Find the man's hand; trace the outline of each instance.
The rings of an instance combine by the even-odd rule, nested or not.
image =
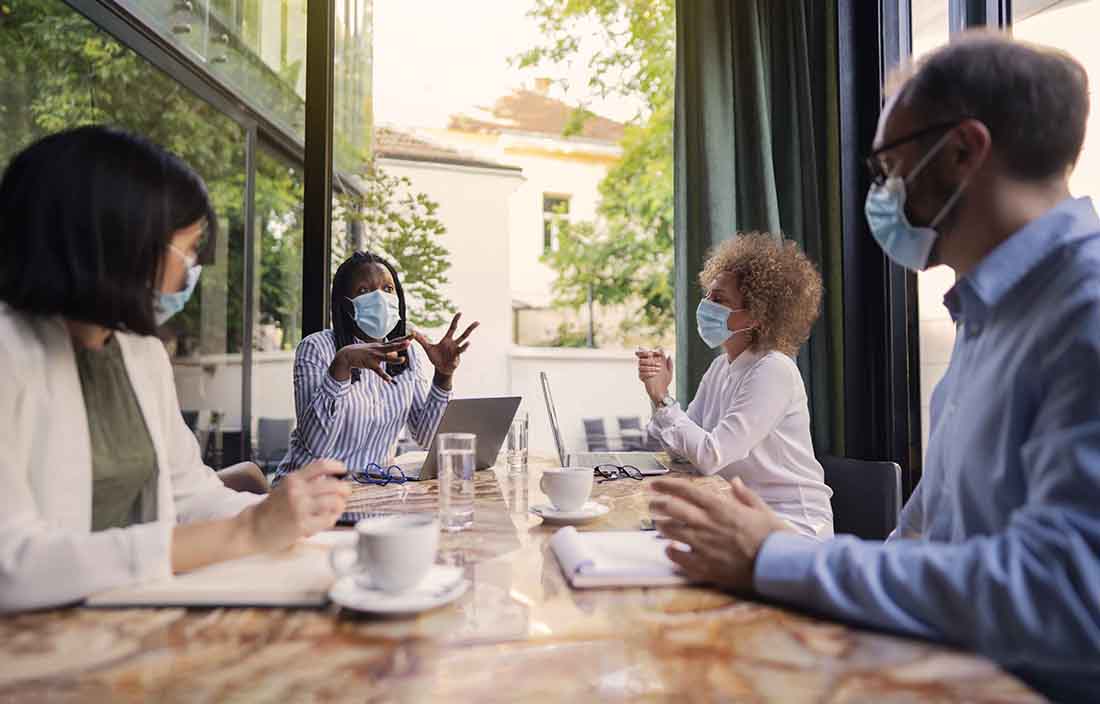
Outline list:
[[[650,509],[657,518],[656,525],[662,535],[687,545],[692,549],[688,552],[669,545],[667,554],[689,578],[741,592],[752,591],[754,565],[757,554],[767,537],[776,531],[791,531],[791,527],[780,518],[753,492],[744,485],[739,477],[731,481],[732,497],[717,494],[684,480],[659,478],[652,483],[658,495],[650,502]]]

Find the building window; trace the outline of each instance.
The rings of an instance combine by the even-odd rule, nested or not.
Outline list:
[[[549,252],[557,249],[557,235],[560,221],[567,219],[569,214],[570,197],[563,195],[543,194],[543,252]]]

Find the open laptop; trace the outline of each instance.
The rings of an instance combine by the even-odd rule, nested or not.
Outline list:
[[[427,453],[410,453],[396,458],[396,462],[409,480],[424,480],[437,478],[437,463],[436,440],[442,433],[472,433],[477,435],[475,468],[480,470],[491,467],[496,463],[499,452],[522,398],[513,396],[484,398],[452,399],[448,403]]]
[[[556,411],[549,385],[547,374],[540,371],[540,382],[561,466],[589,466],[594,467],[599,464],[632,465],[645,475],[659,475],[669,473],[669,469],[654,452],[590,452],[566,453]]]

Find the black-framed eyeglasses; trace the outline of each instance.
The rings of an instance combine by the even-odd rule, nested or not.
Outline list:
[[[395,465],[384,467],[375,463],[371,463],[362,469],[350,469],[347,475],[358,483],[384,486],[390,483],[404,484],[408,479],[399,466]]]
[[[961,117],[950,121],[940,122],[921,129],[882,145],[875,149],[864,159],[872,184],[880,186],[885,183],[890,174],[879,159],[881,154],[918,139],[954,128],[970,117]]]
[[[640,481],[644,479],[645,475],[636,467],[632,465],[599,464],[593,468],[596,475],[600,477],[598,483],[612,481],[624,478],[628,478]]]

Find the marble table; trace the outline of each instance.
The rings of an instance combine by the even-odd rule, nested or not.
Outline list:
[[[932,644],[860,630],[702,588],[573,591],[567,586],[547,543],[554,529],[528,513],[529,505],[546,500],[537,487],[541,463],[535,461],[527,475],[509,476],[504,468],[479,473],[474,527],[442,538],[440,561],[462,566],[473,584],[461,600],[412,618],[382,618],[337,610],[186,609],[60,610],[0,618],[0,702],[338,702],[633,702],[1034,702],[1042,699],[988,660]],[[596,485],[595,499],[611,507],[610,513],[583,530],[636,530],[647,512],[647,482],[625,479]],[[438,484],[433,481],[359,489],[351,503],[361,510],[436,511]],[[694,478],[717,491],[729,490],[718,478]]]

